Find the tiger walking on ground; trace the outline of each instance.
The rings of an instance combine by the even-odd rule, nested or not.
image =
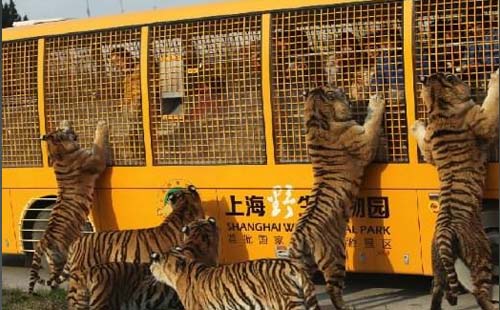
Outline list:
[[[58,194],[56,202],[51,212],[47,227],[34,252],[31,269],[28,292],[33,293],[36,282],[43,284],[46,282],[40,279],[39,272],[41,265],[42,255],[46,257],[48,263],[50,275],[47,284],[53,288],[57,287],[56,279],[61,275],[67,258],[67,253],[71,243],[81,235],[81,230],[89,214],[93,201],[94,188],[96,180],[106,167],[106,145],[108,138],[108,127],[104,121],[98,121],[93,144],[91,150],[81,149],[77,141],[77,135],[74,131],[69,121],[62,121],[59,129],[43,136],[42,140],[47,141],[49,157],[52,162],[58,186]]]
[[[84,284],[88,290],[89,300],[80,300],[76,303],[84,309],[88,303],[90,310],[104,310],[108,309],[133,310],[173,309],[178,310],[184,309],[175,291],[170,287],[156,280],[151,274],[148,263],[112,262],[93,266],[86,275]],[[218,264],[219,241],[219,232],[214,218],[200,219],[192,222],[181,229],[184,234],[183,254],[190,258],[201,262],[209,266],[214,266]]]
[[[313,168],[314,182],[311,194],[305,211],[299,219],[292,236],[289,248],[290,258],[300,260],[310,275],[318,267],[325,277],[327,289],[335,309],[346,309],[342,296],[345,274],[345,240],[346,226],[350,216],[352,206],[361,186],[364,169],[373,159],[376,153],[385,105],[384,100],[375,95],[370,98],[367,117],[363,126],[358,125],[352,118],[349,103],[341,90],[328,86],[322,86],[311,91],[307,96],[304,113],[307,130],[306,141]]]
[[[182,248],[175,248],[165,254],[151,253],[151,272],[156,279],[174,288],[183,304],[187,310],[243,310],[247,309],[276,310],[319,310],[313,284],[301,265],[287,259],[260,259],[213,267],[191,259],[184,254]]]
[[[69,309],[77,309],[77,301],[85,298],[86,291],[83,280],[88,270],[95,265],[113,262],[149,263],[151,251],[166,252],[173,246],[182,242],[182,235],[181,228],[193,221],[205,217],[199,194],[194,186],[190,185],[187,189],[180,190],[171,195],[170,199],[173,210],[158,227],[142,229],[115,231],[106,231],[82,236],[73,243],[70,248],[66,265],[60,282],[65,280],[69,275],[68,293],[67,297]]]
[[[437,167],[440,181],[439,209],[432,244],[432,258],[434,275],[431,310],[440,310],[444,292],[450,305],[456,305],[460,276],[455,269],[456,260],[461,260],[470,271],[474,287],[472,292],[481,308],[489,310],[498,309],[490,300],[490,292],[492,281],[491,249],[480,219],[481,203],[485,183],[488,146],[498,137],[499,93],[499,70],[492,74],[487,95],[481,106],[475,104],[471,97],[470,87],[453,74],[438,73],[422,79],[423,86],[422,97],[428,111],[427,128],[422,120],[415,123],[413,131],[425,160]]]

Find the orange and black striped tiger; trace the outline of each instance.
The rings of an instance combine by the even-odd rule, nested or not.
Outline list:
[[[335,309],[345,309],[342,293],[345,275],[345,234],[353,203],[361,185],[365,167],[372,161],[376,153],[384,110],[384,100],[375,95],[370,98],[367,117],[363,126],[358,125],[352,118],[349,102],[342,91],[331,86],[322,86],[311,91],[307,94],[304,113],[307,130],[306,138],[308,150],[312,162],[314,181],[312,192],[305,211],[300,217],[292,235],[289,250],[290,259],[299,259],[310,274],[318,267],[325,277],[327,289]]]
[[[85,280],[85,285],[89,292],[88,300],[78,300],[76,308],[87,309],[87,304],[93,310],[118,309],[134,310],[153,309],[183,309],[182,304],[174,290],[165,284],[155,280],[149,269],[150,263],[111,262],[94,266],[88,271]],[[202,262],[207,265],[214,266],[218,264],[219,234],[215,219],[211,217],[207,219],[199,219],[181,228],[184,235],[183,254],[192,259]]]
[[[318,302],[314,290],[314,285],[300,264],[287,259],[261,259],[217,266],[210,266],[194,260],[186,256],[181,248],[175,248],[164,254],[153,252],[151,256],[151,272],[155,278],[173,288],[177,293],[185,308],[191,310],[230,310],[253,309],[280,310],[319,310]]]
[[[413,132],[426,161],[437,167],[440,183],[439,210],[431,249],[434,275],[431,310],[441,309],[443,294],[451,305],[456,305],[461,276],[454,267],[458,261],[469,269],[473,285],[472,291],[482,309],[498,309],[498,305],[491,304],[490,291],[492,283],[492,274],[491,251],[487,237],[483,229],[480,216],[483,190],[485,184],[488,147],[498,135],[499,93],[498,69],[491,77],[487,96],[481,106],[475,104],[471,97],[470,87],[453,74],[438,73],[422,79],[423,86],[422,97],[428,111],[428,118],[427,128],[421,120],[413,126]]]
[[[39,273],[42,258],[45,254],[50,270],[50,277],[47,284],[53,287],[57,286],[54,280],[60,276],[67,259],[67,253],[71,243],[81,235],[81,230],[89,214],[93,200],[94,187],[96,180],[106,167],[106,145],[108,137],[108,127],[104,121],[98,121],[93,147],[89,150],[80,148],[77,139],[77,135],[74,131],[69,121],[62,121],[59,129],[43,136],[42,140],[47,141],[49,157],[52,162],[56,177],[58,188],[58,194],[56,202],[51,212],[47,227],[34,252],[29,281],[29,293],[33,293],[36,282],[45,283],[40,278]]]
[[[77,301],[82,300],[86,290],[82,282],[86,273],[92,266],[112,262],[146,263],[150,261],[149,255],[153,251],[166,252],[174,245],[182,242],[182,227],[197,219],[204,218],[204,212],[201,205],[200,197],[195,187],[191,185],[186,189],[180,190],[171,195],[170,199],[173,210],[159,226],[145,229],[114,231],[107,231],[81,236],[70,247],[67,261],[61,281],[69,276],[69,280],[67,300],[70,309],[75,308]]]

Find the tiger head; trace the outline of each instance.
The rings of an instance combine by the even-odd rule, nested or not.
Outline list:
[[[54,131],[48,134],[42,136],[42,140],[47,142],[48,148],[49,156],[51,160],[62,160],[66,154],[71,153],[80,148],[80,147],[77,141],[77,135],[72,127],[72,123],[69,121],[62,121],[59,127]]]
[[[186,256],[208,265],[217,265],[219,248],[219,231],[215,220],[212,216],[207,219],[199,219],[192,222],[182,228],[182,231],[184,235],[183,252]]]
[[[343,91],[330,85],[318,87],[305,94],[306,99],[304,112],[307,131],[309,132],[314,129],[318,130],[329,131],[332,122],[343,122],[351,120],[352,118],[349,101],[347,99]]]
[[[186,188],[184,188],[174,192],[166,199],[172,206],[173,210],[182,209],[186,209],[192,213],[195,218],[205,218],[204,212],[201,205],[201,199],[199,193],[194,185],[190,185]]]
[[[455,116],[459,116],[470,109],[475,104],[471,97],[471,91],[469,86],[455,75],[447,73],[437,73],[431,75],[428,77],[421,77],[420,80],[423,84],[422,91],[422,98],[430,118],[434,117],[451,118]]]
[[[168,253],[162,254],[155,252],[151,252],[150,257],[151,261],[150,270],[153,276],[159,281],[168,285],[177,290],[177,281],[182,274],[184,274],[187,268],[186,268],[190,260],[183,252],[183,249],[179,247],[173,247]]]

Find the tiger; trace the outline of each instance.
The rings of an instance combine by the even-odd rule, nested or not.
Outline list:
[[[56,130],[42,136],[42,140],[47,142],[49,157],[56,175],[58,193],[56,201],[49,218],[48,225],[41,239],[37,244],[33,256],[30,274],[28,292],[32,295],[36,283],[47,284],[53,288],[57,287],[54,281],[61,273],[66,262],[68,249],[71,243],[81,235],[81,230],[88,216],[92,206],[95,183],[106,167],[108,128],[105,121],[98,122],[93,143],[91,149],[82,149],[77,141],[77,136],[70,121],[62,121]],[[48,263],[50,276],[47,282],[40,278],[39,273],[41,266],[42,258],[44,254]]]
[[[199,194],[193,185],[189,185],[187,189],[182,189],[174,193],[169,197],[173,210],[159,226],[143,229],[116,231],[106,231],[82,236],[75,241],[69,249],[68,258],[63,274],[60,278],[59,282],[65,281],[69,276],[68,293],[67,298],[69,309],[77,308],[77,301],[82,299],[81,294],[86,293],[82,283],[85,274],[92,266],[105,263],[116,262],[146,263],[150,261],[150,251],[165,252],[173,246],[182,242],[182,236],[181,227],[197,219],[201,219],[205,217]]]
[[[85,277],[85,286],[89,293],[88,299],[78,300],[78,305],[89,305],[91,310],[117,309],[128,310],[157,309],[183,309],[182,304],[174,290],[165,284],[157,281],[151,274],[148,263],[112,262],[94,266],[90,268]],[[206,219],[198,219],[181,228],[184,235],[183,254],[190,258],[201,262],[209,266],[215,266],[218,262],[219,240],[219,232],[214,218],[210,217]]]
[[[480,216],[483,191],[485,184],[488,147],[498,136],[498,105],[499,91],[498,78],[498,69],[491,77],[486,98],[481,105],[476,105],[471,96],[471,88],[454,74],[437,73],[421,79],[423,86],[421,96],[428,112],[428,122],[418,121],[414,124],[412,130],[420,150],[427,162],[437,167],[440,183],[439,208],[431,248],[432,265],[434,273],[432,291],[431,310],[439,310],[445,293],[449,305],[457,305],[460,275],[455,268],[455,263],[460,262],[470,270],[473,286],[472,292],[481,309],[499,309],[490,300],[490,291],[492,284],[492,274],[491,251],[487,237],[483,229]]]
[[[183,248],[176,247],[164,254],[151,252],[151,273],[159,281],[173,288],[177,293],[186,310],[238,310],[249,309],[284,310],[320,310],[314,290],[314,285],[302,267],[297,263],[287,259],[261,259],[216,266],[210,266],[192,259],[183,254]]]
[[[373,160],[376,155],[385,107],[385,100],[380,95],[372,95],[369,100],[368,113],[363,126],[359,125],[352,118],[349,103],[343,91],[328,83],[304,93],[306,100],[304,110],[306,129],[306,141],[309,155],[311,159],[314,181],[311,194],[304,213],[300,217],[294,229],[288,248],[289,258],[301,261],[310,276],[317,268],[323,273],[326,283],[326,288],[335,309],[347,309],[342,296],[345,274],[345,236],[347,223],[351,215],[351,208],[361,185],[365,167]]]

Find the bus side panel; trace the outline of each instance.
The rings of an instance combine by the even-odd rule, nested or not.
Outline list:
[[[418,213],[420,225],[420,233],[422,245],[422,251],[423,273],[425,275],[432,275],[431,248],[431,243],[435,228],[435,223],[439,206],[438,200],[439,189],[433,190],[422,190],[418,191]],[[498,199],[498,192],[496,191],[487,190],[484,194],[484,198]]]
[[[12,219],[12,228],[13,232],[16,237],[16,247],[18,247],[18,252],[21,253],[22,252],[21,239],[21,223],[24,212],[30,202],[32,202],[37,199],[46,196],[57,196],[57,189],[30,189],[12,189],[10,195],[11,193]],[[3,220],[2,226],[6,225],[5,224],[5,220]]]
[[[172,210],[169,205],[164,205],[164,199],[167,189],[97,189],[97,196],[98,206],[93,213],[95,219],[99,218],[100,230],[113,230],[136,229],[152,227],[159,225],[163,220]],[[217,208],[215,190],[210,190],[198,189],[202,202],[207,217],[212,216],[218,221]]]
[[[2,190],[2,253],[16,254],[20,253],[19,243],[19,239],[16,237],[17,233],[16,226],[17,226],[13,220],[13,217],[11,199],[10,190]]]
[[[348,262],[347,268],[349,271],[364,272],[412,274],[421,274],[422,267],[418,220],[414,215],[417,211],[417,199],[415,190],[366,190],[361,192],[353,211],[353,215],[348,227],[348,232],[346,236],[346,243]]]
[[[417,213],[417,203],[415,190],[372,190],[362,192],[353,211],[353,217],[347,228],[346,245],[348,258],[347,267],[349,271],[418,274],[422,272],[421,252],[417,217],[411,215]],[[251,189],[217,190],[221,212],[221,241],[224,255],[222,259],[224,263],[277,256],[277,250],[286,250],[295,224],[306,207],[310,190],[300,189],[296,190],[290,185],[278,185],[271,189]]]

